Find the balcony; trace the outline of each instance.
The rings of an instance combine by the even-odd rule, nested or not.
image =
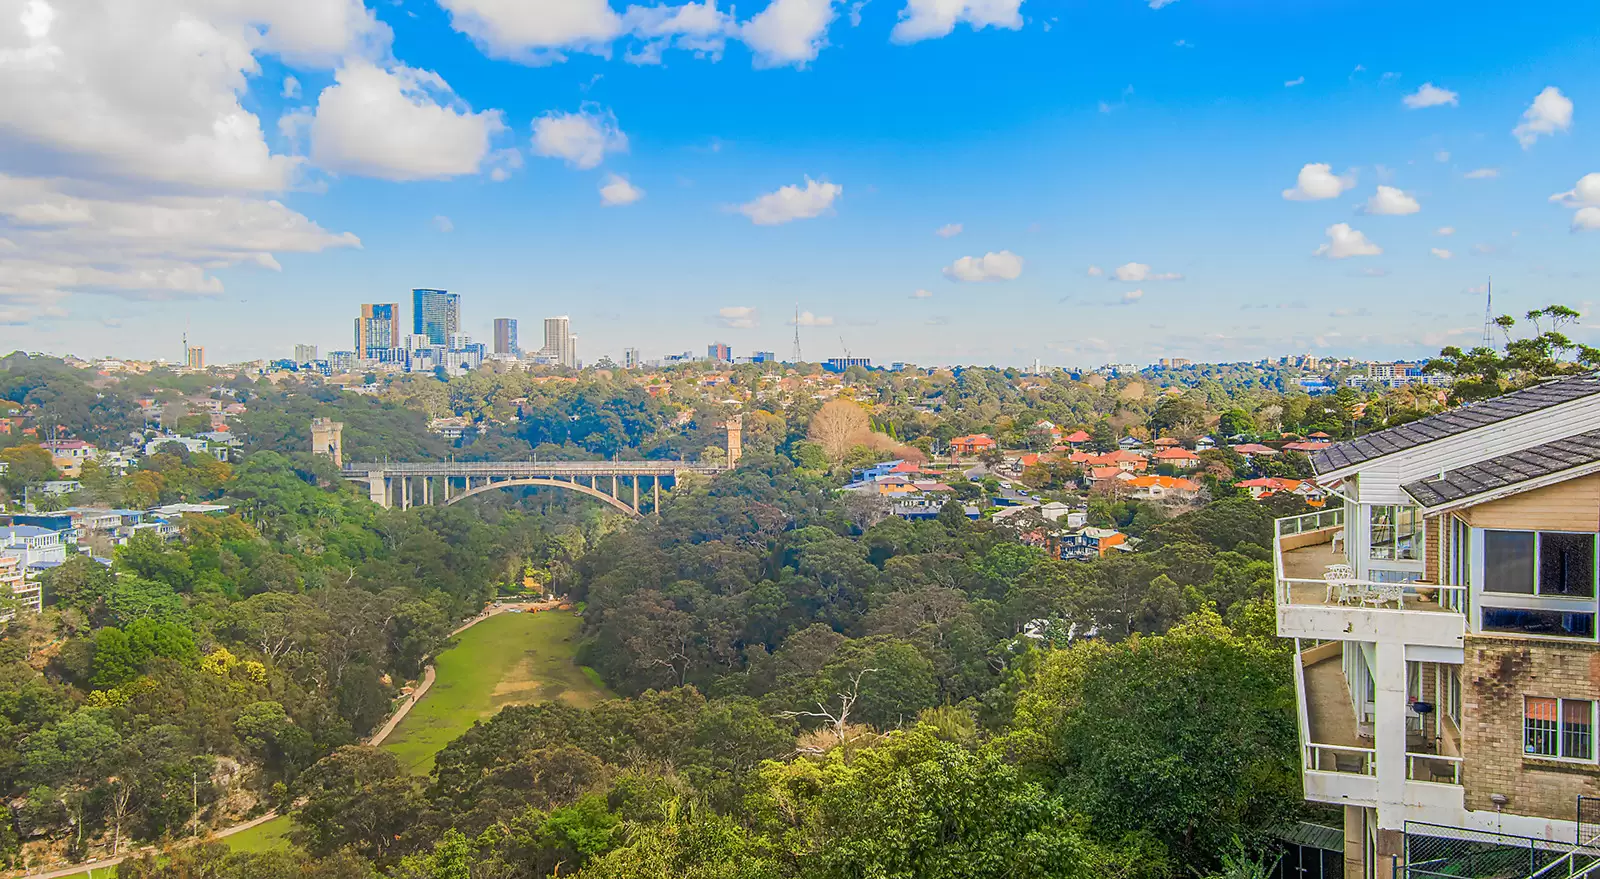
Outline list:
[[[1274,548],[1279,636],[1311,638],[1321,640],[1393,638],[1420,645],[1460,648],[1465,630],[1464,609],[1466,589],[1429,583],[1388,583],[1347,577],[1329,580],[1334,565],[1352,566],[1346,551],[1344,510],[1335,508],[1277,521]]]

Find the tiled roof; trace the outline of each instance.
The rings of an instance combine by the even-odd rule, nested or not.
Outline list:
[[[1493,458],[1444,473],[1442,478],[1437,477],[1415,481],[1404,486],[1404,490],[1425,507],[1433,507],[1472,497],[1584,465],[1600,461],[1600,431],[1592,431]]]
[[[1313,464],[1318,474],[1324,474],[1544,409],[1600,393],[1600,376],[1591,373],[1543,383],[1479,403],[1458,408],[1330,446],[1312,455]]]

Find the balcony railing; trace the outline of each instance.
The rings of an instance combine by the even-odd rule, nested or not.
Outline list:
[[[1278,538],[1343,526],[1345,522],[1345,510],[1339,507],[1276,520],[1276,534]]]
[[[1277,581],[1277,600],[1280,605],[1317,605],[1375,609],[1437,611],[1465,613],[1467,588],[1418,582],[1390,583],[1357,579],[1348,579],[1335,582],[1319,579],[1279,577]]]
[[[1306,769],[1311,771],[1332,772],[1371,776],[1376,774],[1375,765],[1376,752],[1374,748],[1339,746],[1314,743],[1308,743],[1304,746],[1305,750]]]
[[[1411,781],[1461,785],[1460,777],[1462,758],[1448,755],[1409,753],[1405,754],[1407,759],[1407,779]]]

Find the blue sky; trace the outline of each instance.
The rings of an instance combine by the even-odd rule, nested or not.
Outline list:
[[[628,8],[598,0],[237,0],[225,14],[203,0],[150,0],[137,23],[120,19],[113,2],[0,0],[0,94],[0,138],[0,345],[84,355],[176,356],[183,328],[215,361],[286,355],[297,341],[345,349],[359,304],[405,300],[413,285],[461,292],[467,332],[486,340],[493,317],[519,317],[528,340],[544,315],[570,314],[586,361],[638,346],[647,358],[727,341],[736,351],[790,351],[796,305],[808,359],[851,353],[883,362],[1091,365],[1172,356],[1224,361],[1296,352],[1413,358],[1480,335],[1484,281],[1493,274],[1498,311],[1590,302],[1600,236],[1600,180],[1600,157],[1585,115],[1600,96],[1594,11],[1574,3],[1166,2],[1043,3],[1038,0],[786,0]]]

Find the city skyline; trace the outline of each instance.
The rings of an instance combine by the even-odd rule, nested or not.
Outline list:
[[[0,346],[92,356],[169,357],[176,326],[205,341],[208,363],[282,357],[295,343],[344,350],[358,304],[397,302],[421,280],[470,300],[460,332],[490,340],[494,316],[565,313],[584,328],[583,360],[699,349],[716,339],[742,351],[790,349],[797,322],[808,361],[850,355],[937,365],[1249,360],[1296,350],[1411,359],[1480,336],[1485,281],[1494,276],[1497,310],[1515,314],[1556,301],[1591,311],[1600,179],[1586,114],[1600,96],[1591,17],[1576,4],[1294,7],[1213,8],[1195,0],[1135,1],[1067,11],[1032,0],[948,4],[767,0],[736,10],[712,1],[647,8],[577,2],[572,17],[472,0],[363,5],[359,0],[291,0],[266,9],[154,0],[136,15],[103,4],[0,0],[0,172]],[[1600,342],[1594,318],[1573,330],[1580,341]],[[187,32],[208,52],[176,52]]]

